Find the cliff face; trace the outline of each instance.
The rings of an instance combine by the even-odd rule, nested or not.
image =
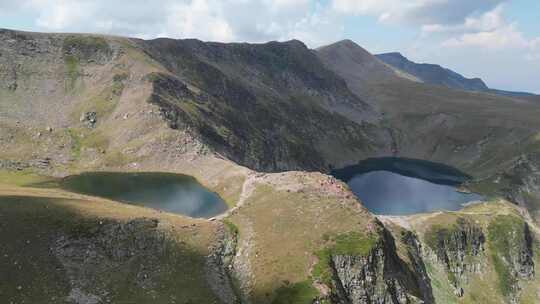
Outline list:
[[[174,128],[187,128],[200,137],[218,152],[239,163],[261,171],[308,169],[326,170],[330,167],[338,167],[385,149],[389,140],[386,132],[376,129],[378,115],[370,106],[350,92],[343,80],[323,66],[319,59],[304,45],[298,41],[280,43],[274,42],[258,45],[206,43],[194,40],[159,39],[140,43],[147,54],[166,68],[169,74],[152,75],[153,93],[150,102],[159,105],[170,126]]]
[[[421,303],[434,303],[430,283],[425,271],[425,267],[421,258],[417,241],[413,235],[403,236],[407,243],[407,253],[412,262],[408,264],[398,255],[394,238],[386,229],[381,229],[379,239],[363,254],[339,251],[330,251],[328,258],[331,279],[327,284],[331,283],[331,293],[327,298],[334,303],[367,304],[376,303],[387,304]]]
[[[308,169],[328,170],[331,166],[339,166],[354,159],[358,159],[363,155],[371,155],[384,146],[384,134],[377,130],[374,124],[365,122],[357,123],[334,112],[329,112],[317,101],[318,97],[303,95],[289,96],[284,99],[280,97],[271,97],[267,99],[251,92],[238,84],[228,84],[221,95],[215,95],[191,87],[176,77],[164,74],[152,74],[150,78],[153,85],[153,92],[148,102],[160,106],[160,112],[171,128],[188,130],[219,153],[236,162],[261,171]]]
[[[456,223],[451,228],[443,228],[439,226],[434,226],[427,233],[427,238],[426,242],[428,246],[435,254],[438,261],[444,265],[448,274],[448,279],[454,287],[456,295],[463,296],[463,290],[462,286],[467,284],[467,273],[481,273],[482,269],[482,265],[481,261],[484,251],[485,236],[481,228],[477,225],[462,218],[458,218]]]
[[[222,303],[229,304],[239,303],[239,297],[240,295],[235,284],[235,280],[233,268],[233,260],[236,253],[237,241],[237,231],[227,222],[229,226],[222,227],[218,231],[216,241],[212,246],[210,255],[207,257],[206,266],[206,277],[212,290],[220,299]]]
[[[412,229],[420,234],[424,246],[420,255],[427,267],[435,302],[440,303],[449,303],[488,300],[497,303],[529,303],[532,299],[529,294],[536,284],[535,265],[538,261],[536,254],[538,243],[529,225],[523,218],[519,210],[508,203],[493,202],[469,207],[454,214],[439,214],[411,219]],[[478,286],[490,286],[492,292],[487,292]]]

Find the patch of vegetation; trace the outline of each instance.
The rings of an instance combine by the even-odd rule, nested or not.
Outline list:
[[[236,236],[237,235],[239,234],[239,228],[233,223],[230,220],[226,219],[222,221],[223,222],[229,233],[230,233]]]
[[[115,74],[113,77],[113,84],[111,90],[112,95],[115,96],[121,96],[121,95],[125,87],[124,82],[128,77],[128,73],[121,73],[119,74]]]
[[[330,267],[332,256],[340,255],[349,256],[367,256],[376,245],[379,238],[373,234],[363,235],[357,232],[351,232],[344,234],[340,234],[334,237],[326,236],[331,244],[325,248],[315,253],[318,259],[317,263],[313,266],[312,274],[313,278],[331,287],[332,277],[332,273]]]
[[[335,244],[332,249],[332,255],[344,255],[365,256],[369,254],[372,249],[377,243],[378,238],[376,238],[373,234],[369,234],[366,236],[356,232],[351,232],[347,234],[340,234],[334,238]]]
[[[69,55],[65,55],[64,57],[65,89],[66,91],[70,91],[74,89],[76,85],[76,82],[78,78],[80,73],[79,68],[79,60],[75,57],[77,56]]]
[[[283,286],[276,290],[277,295],[273,301],[272,300],[272,304],[311,304],[315,298],[319,295],[319,292],[315,289],[310,281],[304,281],[300,282]]]
[[[72,91],[75,88],[77,80],[81,74],[81,62],[96,61],[103,57],[107,57],[111,55],[112,51],[108,43],[103,37],[84,35],[70,35],[64,39],[62,48],[64,57],[65,75],[65,88],[66,92]]]
[[[87,101],[82,104],[83,108],[79,112],[95,111],[99,119],[105,117],[111,113],[114,109],[121,94],[123,90],[123,83],[113,83],[111,86],[107,87],[97,94],[90,97]]]
[[[85,135],[81,140],[81,146],[83,147],[99,149],[104,149],[108,146],[109,142],[109,139],[99,132],[95,130]]]
[[[427,230],[425,234],[425,241],[428,246],[431,249],[435,252],[437,252],[440,248],[440,243],[449,238],[452,232],[454,227],[444,227],[440,225],[434,225]]]
[[[104,49],[108,48],[108,45],[104,38],[95,36],[83,35],[73,35],[65,38],[63,45],[64,49],[73,48],[81,48],[88,47],[92,46],[98,49]]]
[[[332,274],[330,266],[331,260],[331,251],[328,249],[324,249],[314,253],[317,257],[318,261],[314,266],[311,274],[315,279],[328,286],[332,286]]]
[[[44,176],[36,174],[28,170],[12,171],[0,170],[0,184],[12,185],[17,186],[32,186],[45,184],[54,183],[54,178]]]
[[[81,140],[80,136],[74,129],[70,128],[69,128],[67,129],[66,129],[69,136],[71,140],[71,153],[73,158],[75,159],[79,159],[80,158],[82,143],[81,145]]]

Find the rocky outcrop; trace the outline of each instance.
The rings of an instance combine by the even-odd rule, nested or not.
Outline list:
[[[86,127],[91,128],[95,128],[95,126],[97,122],[97,113],[93,111],[89,112],[85,112],[81,114],[80,119],[79,119],[81,123],[83,123]]]
[[[534,257],[533,246],[533,237],[528,224],[524,222],[523,229],[523,237],[519,245],[519,252],[516,258],[512,264],[515,265],[515,269],[518,277],[524,279],[532,279],[535,274],[535,266],[533,258]]]
[[[230,304],[239,303],[239,298],[234,284],[233,261],[236,253],[237,239],[237,232],[230,229],[226,226],[222,226],[218,232],[218,237],[216,243],[214,243],[211,249],[211,254],[208,256],[206,264],[206,276],[211,288],[223,303]]]
[[[433,265],[439,264],[442,276],[446,275],[456,297],[462,297],[469,293],[478,292],[469,288],[471,280],[477,280],[479,275],[488,273],[491,269],[496,274],[495,278],[487,276],[481,279],[488,281],[493,280],[497,282],[494,287],[499,295],[503,296],[512,303],[517,303],[519,298],[522,286],[522,281],[534,279],[535,271],[533,245],[533,235],[526,221],[516,214],[504,214],[489,218],[485,224],[470,217],[465,217],[443,214],[445,225],[433,225],[426,230],[424,238],[427,248],[421,256]]]
[[[326,89],[327,83],[321,88],[306,88],[306,92],[294,92],[282,86],[281,82],[265,83],[263,87],[249,85],[244,81],[227,74],[204,61],[199,62],[192,72],[202,76],[187,81],[180,75],[176,76],[160,73],[155,73],[147,76],[153,87],[153,92],[148,101],[159,106],[161,115],[171,128],[186,130],[217,152],[238,163],[259,171],[272,171],[305,169],[326,171],[333,167],[340,167],[346,162],[376,153],[379,148],[386,145],[386,134],[377,129],[375,125],[361,120],[354,121],[335,111],[329,111],[328,103],[340,104],[344,102],[363,105],[362,101],[351,96],[346,87],[337,86],[346,93]]]
[[[455,224],[449,227],[433,226],[426,234],[426,242],[428,246],[435,254],[438,261],[444,265],[448,273],[448,278],[451,284],[454,286],[456,295],[460,296],[464,295],[462,287],[467,284],[467,274],[472,273],[479,273],[482,269],[482,259],[480,258],[483,254],[485,249],[484,245],[486,240],[483,230],[475,224],[462,218],[458,218]]]
[[[418,255],[416,247],[409,254],[414,255],[415,263],[412,270],[398,257],[393,237],[388,231],[384,230],[381,239],[369,252],[366,256],[340,255],[333,255],[330,262],[333,275],[333,299],[334,303],[367,304],[375,303],[383,304],[428,303],[433,303],[433,297],[431,293],[429,280],[425,274],[425,269]],[[417,246],[416,241],[409,240],[412,248]]]
[[[63,38],[62,49],[64,57],[70,57],[75,60],[82,62],[91,63],[104,64],[111,61],[114,55],[113,49],[103,37],[97,36],[69,35]]]
[[[432,290],[431,284],[431,280],[427,272],[424,262],[422,254],[422,244],[414,233],[405,229],[401,234],[400,242],[405,247],[409,263],[407,265],[412,271],[414,275],[419,290],[425,303],[435,303]]]

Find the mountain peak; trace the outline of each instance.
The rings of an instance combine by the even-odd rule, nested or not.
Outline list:
[[[385,53],[377,55],[376,56],[378,57],[383,56],[397,58],[395,59],[407,60],[408,62],[408,58],[403,55],[402,53],[398,52],[387,52],[389,53]]]
[[[341,40],[335,43],[335,45],[340,45],[354,47],[359,47],[359,45],[353,41],[349,39],[343,39],[345,40]]]
[[[387,64],[416,77],[426,83],[440,85],[456,89],[470,91],[488,91],[489,89],[481,79],[477,78],[470,79],[465,77],[458,73],[435,64],[422,64],[411,61],[400,53],[395,52],[376,55],[376,57]]]
[[[283,42],[284,44],[296,47],[307,48],[307,47],[304,42],[301,41],[297,39],[293,39]]]

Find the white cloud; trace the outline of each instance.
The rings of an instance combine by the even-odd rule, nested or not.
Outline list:
[[[242,41],[259,42],[278,39],[282,40],[300,37],[306,39],[308,44],[322,41],[327,42],[324,37],[339,37],[341,29],[339,21],[325,22],[331,17],[310,0],[163,0],[149,7],[147,0],[121,0],[117,1],[95,0],[21,0],[20,5],[25,6],[36,15],[35,25],[43,31],[93,32],[150,38],[165,36],[176,38],[198,38],[204,40],[227,41]],[[11,7],[8,2],[0,0],[0,7]],[[325,29],[321,28],[324,23]]]
[[[476,18],[470,17],[462,24],[454,26],[432,25],[422,27],[423,33],[450,33],[454,35],[441,43],[441,47],[458,48],[477,48],[489,51],[490,50],[498,51],[501,50],[515,50],[521,52],[527,60],[536,60],[540,58],[540,37],[531,39],[526,37],[518,28],[517,23],[508,23],[503,16],[503,6],[499,5],[494,9]]]
[[[183,37],[196,37],[205,40],[223,41],[226,42],[233,41],[235,38],[232,28],[223,15],[222,7],[218,4],[214,3],[208,3],[211,1],[205,0],[194,0],[189,3],[174,4],[170,6],[170,11],[167,17],[166,27],[169,32],[166,36]]]
[[[486,77],[500,73],[500,83],[517,81],[519,74],[538,75],[540,60],[540,37],[527,37],[520,30],[518,23],[505,19],[505,9],[511,0],[180,0],[158,0],[151,3],[147,0],[0,0],[0,25],[8,27],[21,26],[28,30],[72,32],[89,32],[138,37],[148,39],[158,37],[185,38],[197,38],[203,40],[261,42],[276,40],[300,39],[310,46],[315,47],[342,39],[345,33],[359,34],[350,38],[362,41],[368,49],[407,51],[416,48],[409,53],[414,59],[449,65],[472,76],[480,75]],[[499,70],[489,70],[492,64],[510,60],[531,63],[516,70],[511,80]],[[384,29],[405,33],[417,30],[416,39],[391,39],[382,34],[380,39],[370,38],[371,32],[377,33]],[[372,29],[354,29],[355,18],[361,19],[370,15],[386,26],[379,28],[374,24]],[[530,76],[519,80],[525,82],[530,80]],[[480,66],[477,62],[485,62],[488,66]],[[33,20],[33,24],[24,24],[29,20]]]
[[[448,39],[442,43],[442,46],[449,47],[480,47],[492,49],[511,48],[528,48],[532,43],[526,39],[521,32],[516,29],[515,25],[511,24],[512,25],[506,25],[490,31],[483,31],[472,33],[465,33],[458,37]]]
[[[459,24],[446,25],[444,24],[426,24],[421,27],[422,34],[441,33],[454,33],[465,32],[488,31],[493,31],[505,25],[506,23],[503,16],[503,5],[498,5],[492,10],[484,13],[479,16],[470,16],[466,17],[463,23]]]
[[[52,1],[34,0],[29,2],[29,6],[41,12],[36,22],[37,26],[53,30],[61,30],[72,26],[82,21],[86,21],[86,17],[95,13],[96,7],[90,2],[85,1],[77,3],[75,2],[61,0],[50,3]]]
[[[463,23],[469,17],[490,10],[506,0],[412,0],[402,1],[404,0],[332,0],[332,9],[343,14],[372,15],[377,17],[380,22],[395,23],[403,23],[422,26],[435,24],[450,25]]]

